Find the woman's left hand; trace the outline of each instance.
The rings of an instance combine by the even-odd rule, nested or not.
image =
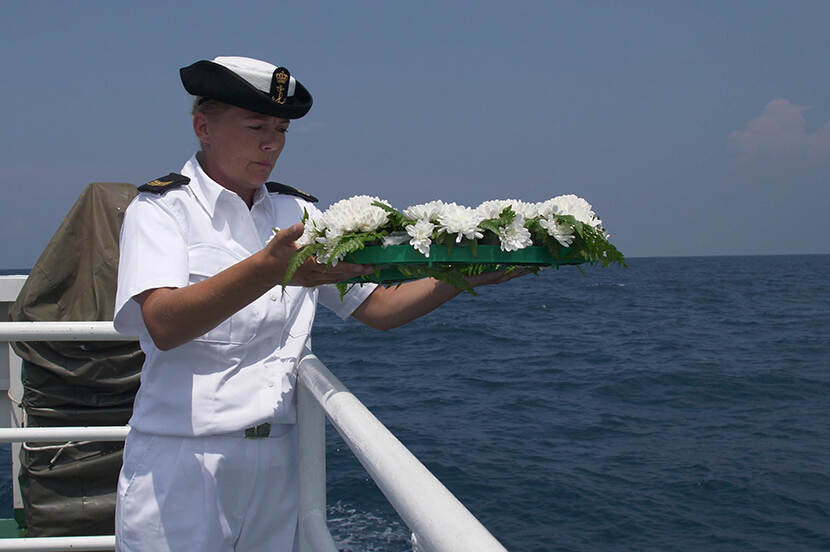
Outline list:
[[[530,274],[529,271],[519,269],[517,270],[503,270],[488,272],[475,276],[466,277],[466,281],[473,287],[477,287],[487,285],[498,284],[506,282],[515,278]]]

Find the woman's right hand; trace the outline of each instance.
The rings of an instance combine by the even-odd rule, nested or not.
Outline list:
[[[299,267],[290,281],[290,285],[311,287],[323,284],[336,283],[374,272],[374,266],[340,262],[335,266],[330,267],[325,264],[319,264],[314,257],[308,259]],[[289,262],[291,258],[297,250],[296,241],[304,233],[304,225],[300,222],[286,229],[278,231],[265,247],[264,252],[273,264],[278,276],[278,283],[281,283]]]

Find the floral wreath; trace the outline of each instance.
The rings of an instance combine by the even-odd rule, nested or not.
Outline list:
[[[298,249],[289,262],[283,285],[287,285],[296,271],[307,259],[314,257],[318,263],[334,266],[340,261],[355,262],[355,254],[366,248],[375,251],[402,246],[417,251],[416,259],[396,265],[398,277],[383,279],[370,275],[337,284],[342,296],[350,284],[368,281],[396,282],[423,277],[433,277],[470,292],[472,288],[465,278],[492,270],[523,270],[538,271],[540,264],[555,266],[585,262],[605,266],[615,263],[625,266],[624,256],[608,240],[609,236],[587,200],[571,194],[556,197],[540,203],[529,203],[512,199],[487,201],[475,208],[437,201],[414,205],[399,211],[380,198],[361,195],[338,201],[317,217],[311,219],[306,211],[304,215],[305,231],[296,242]],[[459,262],[453,248],[467,248],[474,258],[480,247],[497,246],[501,253],[498,262],[473,261]],[[529,248],[542,248],[547,261],[530,265],[511,254]]]

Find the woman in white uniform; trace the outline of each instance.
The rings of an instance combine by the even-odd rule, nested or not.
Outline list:
[[[310,93],[285,68],[249,58],[221,57],[210,61],[202,60],[180,70],[184,87],[195,96],[192,127],[202,147],[179,171],[145,184],[126,212],[121,235],[121,249],[114,324],[121,333],[137,335],[146,356],[119,479],[116,514],[116,543],[120,551],[293,551],[296,545],[298,486],[294,391],[297,361],[309,336],[318,300],[343,318],[351,316],[378,329],[390,329],[424,314],[457,295],[459,290],[430,278],[388,288],[374,285],[354,286],[341,302],[333,283],[371,272],[372,268],[343,262],[328,270],[311,259],[301,267],[283,294],[280,284],[302,228],[303,210],[316,215],[313,196],[287,186],[266,182],[282,150],[291,120],[304,116],[313,104]],[[506,281],[516,274],[490,273],[470,280],[475,286]],[[271,239],[274,227],[283,229]]]

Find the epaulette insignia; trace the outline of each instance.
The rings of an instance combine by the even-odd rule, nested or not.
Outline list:
[[[189,183],[190,178],[177,173],[171,173],[167,175],[151,181],[137,188],[140,191],[160,194],[172,189],[180,187]]]
[[[274,182],[266,182],[266,187],[269,193],[275,193],[291,195],[299,197],[313,203],[318,202],[318,199],[312,195],[298,189],[282,184]]]

